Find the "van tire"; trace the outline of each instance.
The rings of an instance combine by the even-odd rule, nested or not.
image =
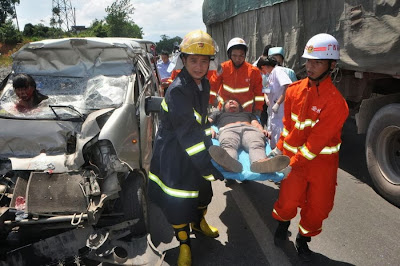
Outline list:
[[[133,172],[129,174],[122,185],[122,189],[120,193],[120,202],[122,206],[122,210],[124,214],[124,220],[140,219],[139,221],[131,227],[131,231],[133,236],[144,236],[148,231],[148,205],[146,183],[144,177],[141,173]]]

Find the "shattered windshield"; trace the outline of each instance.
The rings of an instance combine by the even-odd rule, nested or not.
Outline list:
[[[129,76],[106,76],[100,75],[88,78],[41,76],[33,76],[38,92],[46,97],[37,106],[30,110],[19,111],[18,105],[20,100],[13,89],[11,76],[0,96],[0,117],[38,119],[69,119],[82,117],[82,115],[86,115],[95,110],[119,107],[124,101],[128,89],[129,81]]]

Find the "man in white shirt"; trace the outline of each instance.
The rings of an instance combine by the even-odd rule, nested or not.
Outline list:
[[[171,74],[171,72],[168,72],[168,68],[171,62],[170,63],[169,57],[169,53],[166,51],[162,51],[161,54],[161,59],[158,63],[157,61],[157,68],[160,75],[161,83],[161,88],[165,91],[168,87],[170,83],[168,79],[170,78]]]

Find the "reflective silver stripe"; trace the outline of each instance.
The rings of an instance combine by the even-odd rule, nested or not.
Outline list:
[[[212,175],[204,176],[202,177],[209,181],[215,181],[215,179],[213,175],[211,174]]]
[[[288,136],[289,132],[286,128],[283,128],[282,135],[284,137]]]
[[[208,136],[210,136],[212,134],[211,129],[212,128],[209,128],[204,130],[205,131],[205,135]]]
[[[331,154],[339,152],[341,144],[340,142],[338,145],[331,147],[324,147],[320,153],[321,154]]]
[[[273,214],[274,213],[283,221],[289,221],[287,220],[282,219],[282,218],[277,212],[274,208],[273,210]]]
[[[304,235],[305,235],[311,232],[311,231],[306,230],[306,229],[299,224],[299,226],[298,224],[299,228]],[[321,231],[322,229],[322,227],[317,230],[317,231]]]
[[[217,93],[213,91],[210,91],[210,95],[217,96]]]
[[[196,120],[200,125],[201,123],[202,116],[194,109],[193,108],[194,112],[194,115],[196,119]]]
[[[223,86],[224,90],[225,90],[231,93],[242,93],[247,92],[249,91],[249,87],[239,88],[233,88],[225,84],[223,84]]]
[[[307,230],[299,224],[299,228],[304,235],[310,232],[310,231]]]
[[[164,111],[168,112],[168,106],[164,98],[161,104],[161,108],[162,107]]]
[[[304,144],[300,149],[301,152],[303,156],[309,160],[311,160],[315,158],[316,156],[316,155],[309,151],[307,147]]]
[[[242,105],[243,108],[245,108],[250,105],[254,103],[254,100],[249,100],[251,101],[248,101],[243,104]]]
[[[263,102],[265,100],[263,96],[256,96],[255,99],[255,101],[259,101]]]
[[[284,141],[283,147],[293,153],[296,154],[298,150],[296,147],[293,147],[288,144],[285,142]]]
[[[304,130],[306,126],[307,127],[313,127],[320,121],[318,120],[314,121],[310,119],[307,119],[303,122],[299,121],[297,115],[292,113],[291,115],[291,119],[295,122],[295,127],[300,130]]]
[[[339,152],[341,144],[340,142],[338,145],[330,147],[324,147],[319,154],[333,154]],[[305,145],[303,145],[300,149],[301,152],[304,157],[310,160],[314,159],[316,156],[315,154],[311,153]],[[291,146],[285,142],[284,141],[283,147],[288,150],[295,154],[299,150],[295,147]],[[284,130],[282,133],[283,136],[284,132]]]
[[[217,95],[217,98],[219,102],[224,103],[224,99],[219,95]]]
[[[204,142],[201,142],[191,147],[186,149],[186,151],[190,157],[191,156],[194,155],[206,149]]]
[[[175,189],[169,187],[164,184],[157,176],[150,172],[149,173],[149,178],[157,184],[158,184],[161,189],[167,194],[174,197],[181,198],[197,198],[199,194],[199,191],[190,191]]]

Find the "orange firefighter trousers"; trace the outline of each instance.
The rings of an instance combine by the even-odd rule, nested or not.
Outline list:
[[[327,218],[333,206],[336,187],[338,163],[339,160],[338,153],[329,155],[320,155],[316,158],[308,163],[306,167],[300,167],[291,171],[286,179],[282,180],[279,198],[274,205],[274,209],[272,214],[275,219],[281,221],[286,221],[290,220],[296,216],[298,207],[301,207],[301,219],[299,225],[299,232],[305,236],[314,236],[319,234],[322,230],[322,226],[323,220]]]

